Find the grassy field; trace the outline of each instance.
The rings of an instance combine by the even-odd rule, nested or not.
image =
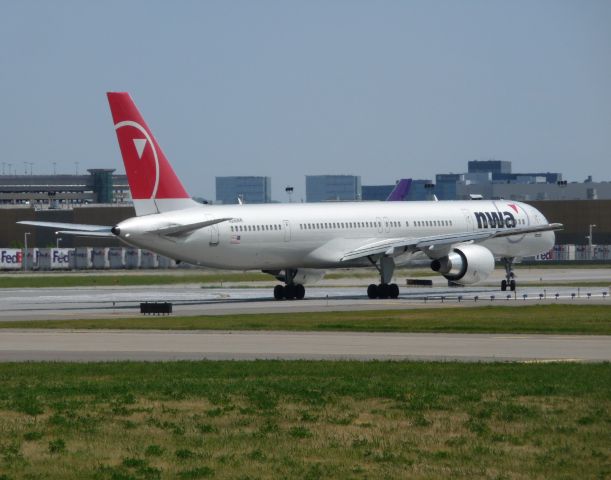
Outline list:
[[[68,272],[18,273],[0,275],[0,288],[40,288],[63,287],[112,286],[166,285],[190,283],[194,284],[215,285],[230,282],[270,282],[275,280],[271,275],[258,272],[221,272],[193,270],[189,271],[170,271],[162,273],[141,273],[133,271],[118,272],[102,271],[89,274],[78,272]],[[324,278],[333,280],[342,279],[364,279],[376,277],[377,274],[374,269],[358,270],[339,270],[328,273]],[[411,270],[397,270],[396,275],[403,277],[428,277],[435,274],[429,270],[413,269]]]
[[[198,284],[220,284],[224,282],[252,282],[273,280],[272,276],[262,273],[250,272],[228,273],[217,273],[153,274],[93,274],[89,275],[77,274],[59,274],[55,273],[34,275],[8,275],[0,276],[0,288],[40,288],[63,287],[112,286],[165,285],[193,283]]]
[[[147,316],[111,319],[28,321],[0,322],[0,328],[120,329],[230,330],[340,331],[419,332],[498,333],[519,333],[596,334],[611,335],[611,303],[607,305],[548,305],[464,307],[398,310],[298,313],[220,315],[190,316]]]
[[[0,364],[0,478],[4,479],[226,479],[319,478],[358,479],[371,478],[536,479],[603,479],[611,475],[609,432],[611,428],[611,364],[473,364],[381,362],[258,362],[215,362],[56,364],[52,363]]]

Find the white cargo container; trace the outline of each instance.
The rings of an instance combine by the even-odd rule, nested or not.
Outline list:
[[[109,265],[111,269],[123,269],[125,266],[125,249],[121,247],[110,247],[108,250],[108,255]]]
[[[76,247],[75,252],[75,268],[81,270],[86,270],[91,269],[93,265],[92,260],[92,247]]]
[[[575,245],[556,245],[553,247],[554,255],[554,260],[567,261],[575,260]]]
[[[596,260],[609,260],[611,257],[610,252],[610,248],[611,246],[607,245],[596,245],[593,250],[593,258]]]
[[[51,270],[66,270],[74,268],[74,249],[70,248],[51,248],[50,251],[50,260],[49,265]]]
[[[92,250],[92,265],[94,269],[108,269],[109,267],[108,252],[108,248],[94,247]]]
[[[38,269],[38,257],[39,251],[38,253],[39,248],[28,248],[26,260],[24,269],[29,271]]]
[[[158,255],[154,253],[147,250],[141,250],[141,268],[146,269],[153,269],[158,268]]]
[[[550,261],[555,259],[555,252],[553,248],[552,250],[536,255],[534,258],[535,261]]]
[[[141,264],[141,250],[137,248],[130,248],[125,248],[125,269],[136,269],[140,268]]]
[[[51,248],[39,248],[38,251],[37,263],[39,270],[51,270]]]
[[[20,249],[8,248],[0,249],[0,269],[5,270],[18,270],[22,268],[23,255],[23,251]]]
[[[169,258],[161,255],[158,255],[158,267],[161,268],[165,269],[174,268],[176,267],[176,263],[175,260]]]

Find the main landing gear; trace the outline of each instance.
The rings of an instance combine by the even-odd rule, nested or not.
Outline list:
[[[506,275],[506,279],[502,280],[501,285],[501,291],[506,291],[509,286],[510,291],[516,291],[516,286],[515,275],[512,268],[514,260],[514,257],[506,257],[501,259],[502,262],[505,269]]]
[[[294,283],[294,278],[298,271],[294,269],[287,269],[284,276],[276,275],[279,280],[284,281],[287,285],[276,285],[274,288],[274,298],[277,300],[295,300],[293,299],[301,300],[305,297],[305,287],[301,284]]]
[[[370,299],[378,298],[383,299],[391,298],[394,299],[398,298],[399,294],[399,288],[397,284],[393,283],[388,283],[391,279],[394,271],[395,265],[392,257],[382,257],[379,261],[379,266],[370,256],[369,258],[370,262],[374,265],[380,274],[381,282],[379,285],[374,284],[370,284],[367,289],[367,294]]]
[[[280,285],[276,285],[274,288],[274,298],[277,300],[294,300],[292,299],[302,300],[305,295],[305,287],[301,284],[287,284],[286,286]]]

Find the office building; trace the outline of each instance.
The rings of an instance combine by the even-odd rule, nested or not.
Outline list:
[[[351,201],[360,200],[362,197],[361,180],[360,176],[348,175],[314,175],[312,176],[306,176],[306,202],[313,202],[336,201]]]
[[[131,196],[126,175],[114,175],[114,169],[90,169],[88,175],[0,175],[0,205],[30,205],[45,208],[60,208],[73,205],[88,204],[131,203]]]
[[[217,203],[228,204],[237,204],[241,198],[244,203],[252,204],[271,203],[271,178],[260,176],[226,176],[224,177],[216,177],[216,199]]]
[[[363,185],[361,189],[362,191],[362,201],[373,201],[377,200],[382,201],[386,200],[396,185]]]

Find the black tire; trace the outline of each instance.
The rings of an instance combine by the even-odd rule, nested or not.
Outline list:
[[[302,284],[298,284],[296,285],[295,286],[295,298],[299,300],[301,300],[304,298],[305,294],[305,288]]]
[[[290,284],[285,286],[285,296],[287,300],[294,300],[296,295],[295,286]]]
[[[397,299],[399,295],[399,288],[397,284],[393,283],[389,285],[389,288],[390,298],[395,299]]]
[[[370,284],[367,289],[367,294],[370,299],[374,299],[378,297],[378,286],[374,284]]]
[[[506,291],[507,287],[507,282],[506,280],[502,280],[501,285],[501,291]]]
[[[510,288],[511,291],[515,291],[516,289],[516,284],[515,280],[512,279],[509,284]]]
[[[378,295],[380,299],[387,299],[390,295],[390,289],[388,284],[382,284],[378,285]]]
[[[285,297],[285,290],[284,286],[280,285],[276,285],[274,288],[274,298],[277,300],[283,300]]]

